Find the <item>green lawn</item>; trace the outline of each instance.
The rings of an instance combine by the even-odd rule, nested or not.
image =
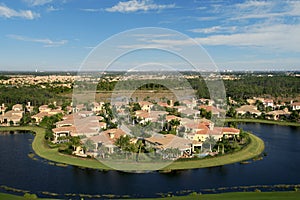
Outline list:
[[[225,122],[244,122],[255,123],[272,124],[286,126],[300,126],[300,123],[294,122],[278,121],[271,120],[257,119],[248,119],[232,118],[227,118],[226,117]]]
[[[21,196],[12,195],[10,194],[0,193],[0,199],[3,200],[25,200],[25,198]]]
[[[112,169],[98,161],[93,159],[88,159],[71,156],[59,153],[57,148],[50,149],[45,143],[44,136],[45,131],[43,128],[26,126],[27,127],[0,127],[0,131],[5,131],[26,130],[31,131],[36,133],[32,146],[35,153],[41,157],[52,161],[69,165],[79,166],[81,167],[98,169],[103,170],[110,170]],[[234,153],[212,158],[203,159],[199,160],[181,161],[177,161],[168,166],[162,169],[167,171],[172,170],[191,169],[225,165],[250,159],[255,157],[259,155],[263,152],[264,148],[264,143],[261,139],[254,135],[250,134],[251,141],[249,145],[245,148],[240,151]],[[119,162],[123,165],[122,168],[123,169],[127,168],[128,170],[133,169],[140,170],[144,169],[142,165],[135,163],[126,163],[126,164]],[[145,164],[148,165],[149,169],[153,169],[152,164]]]
[[[13,194],[0,193],[0,200],[31,200],[30,198],[26,198],[22,196],[12,195]],[[41,200],[50,200],[52,199],[48,199],[44,198]],[[40,199],[39,197],[38,199]],[[54,200],[53,198],[52,200]]]
[[[212,194],[203,194],[205,195],[197,194],[193,194],[186,196],[169,197],[163,198],[145,198],[141,200],[199,200],[197,199],[204,200],[299,200],[300,198],[300,192],[230,192],[232,193]],[[21,196],[12,195],[10,194],[0,193],[0,200],[25,200],[27,199]],[[41,199],[43,198],[38,198]],[[45,200],[47,199],[42,199]]]
[[[234,192],[230,193],[215,194],[195,195],[191,195],[179,197],[158,198],[154,198],[144,199],[142,200],[170,200],[168,199],[175,200],[226,200],[299,200],[300,198],[300,192]]]

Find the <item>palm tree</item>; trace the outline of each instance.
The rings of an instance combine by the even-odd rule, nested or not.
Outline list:
[[[212,151],[212,145],[215,145],[216,143],[216,139],[211,135],[209,135],[204,142],[204,143],[209,144],[210,150],[211,153]]]
[[[176,132],[177,128],[180,124],[179,120],[175,119],[173,119],[169,122],[171,126],[171,130],[173,127]]]

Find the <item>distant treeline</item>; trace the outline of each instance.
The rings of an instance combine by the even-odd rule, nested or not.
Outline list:
[[[240,77],[236,80],[223,80],[227,96],[229,96],[237,99],[242,98],[248,98],[256,96],[288,97],[297,97],[300,93],[300,79],[299,77],[280,75],[270,77],[266,76],[259,77],[250,75],[245,77],[245,75]],[[120,89],[132,88],[132,85],[140,85],[139,89],[148,90],[164,90],[167,88],[162,85],[168,85],[174,87],[178,87],[179,83],[173,80],[164,79],[166,80],[159,80],[159,85],[157,80],[150,83],[146,83],[143,85],[144,80],[135,80],[116,82],[105,82],[99,83],[97,89],[104,91],[111,91],[117,88]],[[206,82],[201,78],[195,79],[187,79],[193,89],[197,90],[197,96],[205,98],[209,98],[209,92],[207,86]]]
[[[292,97],[293,98],[299,96],[300,92],[300,78],[298,77],[280,75],[271,77],[265,76],[261,77],[248,75],[250,76],[243,76],[236,80],[224,80],[224,84],[227,96],[233,97],[235,99],[242,99],[257,96],[288,97]],[[65,87],[47,88],[42,88],[35,86],[22,86],[24,87],[6,86],[2,85],[0,88],[0,103],[12,104],[19,103],[24,104],[30,101],[34,105],[40,105],[50,103],[54,101],[63,102],[69,100],[66,95],[71,93],[73,90]],[[142,90],[165,90],[169,87],[173,89],[176,87],[180,87],[184,88],[186,83],[170,79],[163,80],[150,81],[140,80],[135,80],[115,82],[100,82],[96,88],[100,91],[111,91],[115,89],[121,90],[131,88],[136,88]],[[197,91],[197,96],[204,98],[210,98],[206,83],[203,79],[199,78],[197,79],[188,79],[190,86]]]
[[[261,96],[268,95],[274,97],[297,97],[300,93],[300,77],[284,76],[262,77],[246,76],[241,79],[237,80],[227,80],[223,82],[225,86],[227,95],[234,98],[247,98],[255,96]]]
[[[38,106],[51,103],[54,101],[60,102],[59,101],[63,102],[66,98],[67,97],[62,96],[63,94],[51,89],[46,89],[35,87],[19,87],[21,88],[15,87],[0,87],[0,103],[4,103],[8,105],[17,104],[17,103],[22,104],[27,104],[27,102],[31,102],[31,105]]]

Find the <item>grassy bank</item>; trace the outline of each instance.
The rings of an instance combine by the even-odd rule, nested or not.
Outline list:
[[[199,194],[193,194],[186,196],[177,197],[157,198],[153,198],[143,199],[146,200],[169,200],[167,199],[176,200],[227,200],[277,200],[298,200],[300,197],[300,192],[231,192],[233,193],[212,194],[207,194],[203,195]]]
[[[8,131],[25,130],[35,132],[35,136],[34,140],[32,144],[33,149],[37,155],[41,157],[52,161],[69,165],[77,166],[86,168],[90,168],[104,170],[110,170],[112,169],[98,161],[93,159],[88,159],[71,156],[59,153],[57,148],[50,149],[45,142],[44,137],[45,131],[43,128],[26,126],[27,127],[0,127],[0,131]],[[168,166],[163,168],[164,171],[175,170],[201,168],[217,166],[234,163],[253,158],[259,155],[263,152],[264,148],[264,144],[262,140],[256,136],[252,134],[250,134],[251,141],[249,145],[241,150],[237,152],[231,154],[227,154],[222,156],[198,160],[182,161],[177,161]],[[136,163],[132,163],[132,166],[137,165]],[[130,169],[130,163],[127,168]]]
[[[193,194],[186,196],[169,197],[163,198],[152,198],[142,199],[145,200],[169,200],[167,199],[176,200],[191,200],[195,199],[196,200],[200,199],[205,200],[256,200],[260,199],[269,200],[298,200],[300,197],[300,192],[230,192],[232,193],[212,194],[203,194],[205,195],[197,194]],[[12,195],[10,194],[0,193],[0,200],[27,200],[29,199],[21,196]]]
[[[238,122],[251,123],[256,123],[271,124],[275,125],[290,126],[295,126],[300,127],[300,123],[294,122],[278,121],[271,120],[257,119],[248,119],[232,118],[227,118],[226,117],[225,122],[235,122],[240,123]]]

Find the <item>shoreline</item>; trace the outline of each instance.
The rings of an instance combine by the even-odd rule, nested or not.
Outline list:
[[[194,192],[190,192],[192,193],[181,196],[175,196],[166,194],[166,196],[165,197],[149,198],[131,198],[126,197],[125,199],[132,200],[164,200],[168,199],[177,200],[187,200],[202,199],[213,200],[217,199],[224,200],[238,200],[243,199],[247,200],[260,199],[286,200],[286,199],[291,200],[295,200],[299,199],[300,195],[300,192],[295,189],[293,190],[295,191],[261,191],[259,190],[255,191],[233,192],[227,192],[215,194],[203,194]],[[0,192],[0,199],[13,200],[25,200],[29,198],[15,194],[10,193]],[[37,197],[36,199],[45,200],[59,200],[54,197],[46,198],[41,198]],[[94,195],[87,195],[85,196],[91,197]],[[29,194],[31,193],[26,193]],[[125,198],[120,198],[123,199]]]
[[[300,127],[300,123],[294,122],[278,121],[272,120],[256,119],[239,118],[225,118],[225,122],[229,122],[246,123],[254,123],[269,124],[274,125],[287,126]]]
[[[91,159],[81,158],[69,155],[59,153],[57,148],[50,149],[47,145],[44,139],[45,129],[35,126],[20,126],[18,127],[0,127],[0,131],[28,131],[33,132],[35,136],[32,145],[33,150],[35,154],[42,158],[61,164],[74,166],[83,168],[87,168],[101,170],[117,170],[107,166],[99,161],[95,159]],[[258,137],[250,133],[249,134],[251,141],[246,147],[237,152],[232,153],[210,158],[195,160],[186,160],[182,161],[178,160],[163,168],[156,171],[161,172],[170,172],[174,170],[183,170],[203,168],[211,167],[215,167],[240,162],[254,158],[262,154],[264,150],[264,142]]]

